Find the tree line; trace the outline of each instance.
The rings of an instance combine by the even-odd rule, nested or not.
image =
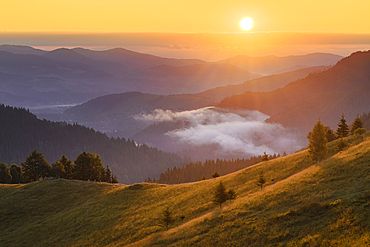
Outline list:
[[[213,160],[207,160],[203,163],[199,161],[200,162],[190,162],[185,166],[181,168],[176,167],[167,169],[166,171],[161,173],[161,174],[158,180],[148,178],[144,181],[149,182],[153,182],[169,184],[175,184],[189,182],[194,182],[199,180],[208,179],[214,177],[215,173],[222,176],[242,169],[260,162],[273,159],[280,157],[280,154],[276,154],[270,155],[264,153],[264,155],[254,156],[248,159],[241,159],[223,160],[219,159]],[[283,157],[287,154],[284,152]]]
[[[43,154],[34,150],[29,155],[24,162],[21,163],[21,167],[13,163],[9,168],[6,163],[0,163],[0,183],[11,183],[9,184],[25,183],[35,181],[46,178],[58,178],[73,179],[89,181],[96,181],[112,183],[118,183],[117,179],[108,166],[105,169],[99,155],[91,153],[84,152],[79,155],[74,162],[73,162],[64,155],[57,161],[50,165]]]
[[[168,168],[176,166],[181,167],[190,162],[190,159],[183,158],[176,154],[161,151],[156,148],[152,148],[144,144],[140,145],[129,139],[121,138],[110,138],[102,133],[75,123],[70,124],[63,122],[52,122],[45,120],[41,120],[27,110],[20,108],[11,107],[0,104],[0,162],[19,165],[24,161],[24,157],[30,154],[33,150],[37,150],[45,155],[46,159],[53,162],[58,160],[63,155],[65,155],[73,160],[84,151],[90,153],[97,153],[104,164],[109,164],[110,168],[114,171],[119,181],[123,183],[130,184],[137,182],[141,182],[148,177],[157,177]]]

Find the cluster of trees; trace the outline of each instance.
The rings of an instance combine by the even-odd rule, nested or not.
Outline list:
[[[0,152],[1,162],[9,164],[19,164],[35,149],[44,154],[47,160],[54,162],[60,158],[63,154],[69,157],[73,160],[84,151],[87,152],[100,154],[100,157],[104,164],[109,164],[116,174],[119,181],[128,184],[144,181],[145,178],[152,177],[157,177],[168,168],[176,166],[181,167],[190,162],[190,159],[185,159],[176,154],[161,151],[155,148],[148,147],[147,145],[139,145],[132,140],[121,138],[109,138],[104,134],[77,124],[69,124],[61,122],[53,122],[37,119],[37,117],[24,109],[7,106],[0,104]]]
[[[192,162],[188,164],[184,167],[180,168],[175,167],[171,169],[167,169],[165,172],[161,173],[159,180],[146,179],[145,182],[155,182],[169,184],[173,184],[189,182],[193,182],[204,179],[208,179],[212,178],[215,173],[222,176],[245,168],[249,166],[253,165],[262,161],[271,160],[280,157],[280,154],[269,155],[265,153],[261,156],[255,156],[248,159],[242,159],[222,160],[218,159],[214,160],[206,160],[204,163],[200,162]],[[284,151],[284,156],[286,155]]]
[[[84,152],[79,155],[73,163],[64,155],[57,161],[51,165],[49,163],[41,152],[34,150],[30,154],[26,159],[26,161],[21,163],[22,167],[17,166],[16,164],[12,164],[10,168],[4,163],[0,163],[0,183],[20,183],[37,181],[41,178],[45,178],[49,177],[71,179],[101,181],[111,183],[118,183],[116,176],[114,176],[108,165],[105,169],[99,155]]]
[[[312,160],[318,163],[326,156],[328,150],[326,145],[327,143],[336,139],[339,139],[336,146],[336,151],[338,152],[343,150],[347,147],[347,143],[345,142],[344,138],[349,136],[350,134],[354,136],[361,136],[362,138],[366,131],[363,127],[363,123],[358,116],[351,125],[351,130],[347,124],[343,114],[339,122],[336,132],[335,132],[328,127],[323,125],[319,119],[312,130],[308,135],[309,143],[308,150]]]

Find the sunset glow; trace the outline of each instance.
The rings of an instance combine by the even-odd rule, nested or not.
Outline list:
[[[370,0],[360,0],[355,3],[345,0],[329,1],[314,0],[309,2],[281,0],[267,0],[262,2],[256,0],[244,1],[240,0],[220,1],[203,0],[199,1],[190,0],[159,0],[125,1],[113,0],[101,1],[93,0],[89,1],[85,0],[78,1],[66,0],[60,1],[38,0],[32,1],[22,0],[10,1],[4,0],[0,10],[1,32],[33,32],[37,31],[48,32],[236,32],[240,31],[240,27],[236,24],[247,14],[252,17],[259,27],[253,27],[253,31],[318,32],[370,33],[370,16],[367,11],[370,7]]]
[[[253,21],[250,17],[245,17],[247,18],[243,18],[240,22],[240,27],[245,31],[246,31],[250,30],[253,26],[254,22]]]

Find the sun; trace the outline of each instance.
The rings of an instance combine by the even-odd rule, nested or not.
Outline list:
[[[253,27],[254,23],[252,19],[249,17],[245,17],[247,18],[243,18],[240,22],[240,26],[244,31],[248,31],[249,30]]]

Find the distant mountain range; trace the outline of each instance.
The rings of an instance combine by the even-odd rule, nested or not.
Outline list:
[[[152,94],[146,94],[138,92],[131,92],[127,93],[106,95],[92,100],[64,111],[64,113],[56,115],[42,114],[38,114],[39,117],[57,121],[62,121],[77,122],[84,125],[117,137],[119,136],[128,138],[148,127],[148,123],[136,120],[134,116],[138,114],[144,113],[148,114],[157,109],[177,111],[191,110],[204,107],[215,104],[226,97],[249,91],[259,92],[264,91],[270,91],[282,87],[291,82],[309,75],[310,73],[319,72],[328,68],[324,66],[318,66],[285,73],[278,75],[267,76],[252,80],[236,85],[231,85],[212,89],[195,94],[182,94],[165,96]],[[139,138],[143,142],[147,142],[150,140]],[[150,143],[154,143],[151,139]]]
[[[103,51],[94,51],[81,48],[69,49],[63,48],[50,51],[45,51],[25,46],[0,45],[0,96],[3,103],[18,106],[37,106],[60,105],[81,103],[106,94],[139,91],[144,93],[163,94],[196,93],[217,87],[236,84],[260,77],[264,74],[287,71],[303,67],[335,64],[341,57],[336,55],[328,54],[314,54],[282,58],[274,57],[250,58],[243,57],[211,63],[196,59],[180,59],[166,58],[140,53],[119,48]]]
[[[370,108],[370,51],[364,52],[357,52],[348,57],[343,59],[330,69],[316,74],[312,74],[305,78],[291,83],[280,89],[269,92],[245,92],[244,94],[232,96],[221,101],[218,107],[257,110],[272,116],[267,122],[274,122],[283,124],[284,126],[297,128],[306,133],[311,129],[315,122],[319,119],[325,124],[335,129],[343,113],[349,124],[359,115],[369,112]]]

